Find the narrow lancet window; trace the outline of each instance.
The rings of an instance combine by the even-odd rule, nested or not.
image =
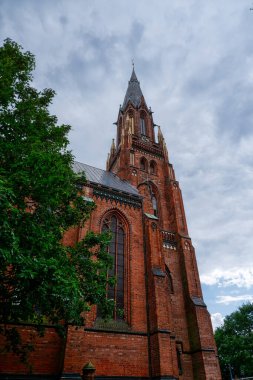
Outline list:
[[[107,293],[107,298],[114,300],[113,319],[124,319],[124,258],[125,236],[123,226],[120,220],[114,215],[109,218],[105,219],[102,229],[103,231],[107,231],[111,233],[112,237],[109,247],[109,253],[113,260],[113,265],[108,274],[109,277],[115,277],[116,281],[113,286],[108,286]]]
[[[151,161],[150,166],[150,174],[157,174],[157,166],[155,161]]]
[[[147,171],[147,167],[148,165],[147,161],[143,156],[140,160],[140,169],[144,171]]]
[[[178,347],[176,349],[177,357],[177,361],[179,373],[179,375],[182,375],[183,373],[182,361],[181,356],[182,349]]]
[[[158,213],[157,200],[154,194],[152,194],[152,204],[154,216],[158,217]]]
[[[134,156],[134,152],[130,152],[130,165],[133,165],[133,167],[135,163]]]
[[[140,131],[141,135],[145,135],[146,137],[146,127],[145,120],[146,119],[142,118],[140,120]]]

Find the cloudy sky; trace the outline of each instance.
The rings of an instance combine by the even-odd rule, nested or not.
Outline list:
[[[131,63],[134,58],[136,72],[147,103],[154,110],[154,123],[161,125],[167,144],[171,161],[182,189],[189,229],[196,251],[205,300],[212,315],[215,327],[224,317],[246,301],[253,301],[253,84],[253,10],[253,1],[249,0],[81,0],[70,1],[46,0],[0,0],[0,31],[1,45],[6,36],[11,38],[36,55],[37,65],[34,75],[35,86],[40,89],[47,87],[53,88],[57,93],[52,110],[58,117],[60,123],[67,123],[73,127],[70,137],[71,148],[77,160],[104,169],[107,153],[116,130],[113,123],[116,119],[119,106],[123,101],[132,68]]]

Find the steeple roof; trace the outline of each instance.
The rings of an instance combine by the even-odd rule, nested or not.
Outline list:
[[[140,86],[140,82],[139,82],[135,73],[134,66],[133,68],[132,74],[131,76],[126,93],[122,107],[122,110],[126,110],[125,109],[129,101],[135,106],[133,107],[139,107],[141,102],[141,99],[143,95]]]

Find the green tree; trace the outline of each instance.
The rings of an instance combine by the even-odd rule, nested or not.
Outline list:
[[[217,346],[220,364],[224,379],[230,379],[230,367],[236,376],[253,376],[253,303],[247,303],[242,306],[235,312],[226,317],[222,326],[216,329],[215,334],[215,338]]]
[[[82,312],[88,309],[91,304],[100,304],[106,312],[110,308],[105,296],[107,279],[106,275],[110,260],[107,250],[109,236],[104,234],[99,235],[91,232],[81,241],[72,246],[62,245],[62,239],[65,231],[74,226],[82,225],[89,216],[94,207],[94,203],[87,203],[80,190],[85,182],[84,175],[78,176],[72,170],[73,156],[68,149],[68,140],[67,135],[70,129],[68,125],[57,125],[57,117],[50,115],[48,108],[55,94],[52,89],[45,89],[41,92],[32,87],[32,72],[35,67],[35,57],[29,52],[23,52],[22,47],[8,38],[0,49],[0,224],[0,323],[28,321],[40,325],[44,322],[56,324],[63,323],[83,324]],[[10,332],[1,327],[1,333],[13,335],[14,331]]]

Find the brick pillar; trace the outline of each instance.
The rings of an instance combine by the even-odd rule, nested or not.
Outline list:
[[[164,270],[165,269],[164,260],[162,256],[161,237],[157,222],[157,218],[149,214],[146,214],[145,223],[146,251],[147,258],[148,290],[149,305],[150,339],[151,366],[152,368],[152,378],[160,379],[165,378],[176,379],[178,375],[178,371],[175,364],[175,356],[173,350],[175,350],[175,345],[173,340],[172,342],[172,333],[171,304],[167,296],[166,278]]]

